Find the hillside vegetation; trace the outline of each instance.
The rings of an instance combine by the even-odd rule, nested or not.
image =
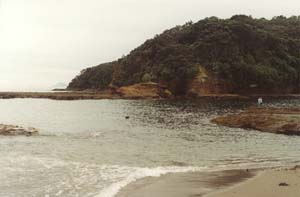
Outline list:
[[[236,15],[229,19],[219,19],[215,17],[207,18],[196,23],[189,22],[184,25],[175,27],[156,36],[132,51],[128,55],[113,62],[86,69],[73,79],[67,88],[74,90],[95,89],[102,90],[112,85],[119,87],[145,82],[154,82],[165,85],[175,95],[184,95],[188,93],[192,83],[203,70],[208,73],[207,78],[217,86],[222,86],[222,91],[226,93],[294,93],[299,91],[300,77],[300,15],[288,18],[281,15],[270,20],[264,19],[255,19],[251,17],[242,15]]]

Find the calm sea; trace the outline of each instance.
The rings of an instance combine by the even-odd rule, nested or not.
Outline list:
[[[58,101],[42,99],[13,99],[9,100],[0,100],[0,123],[18,125],[28,127],[34,127],[40,129],[40,135],[32,137],[0,137],[0,197],[22,197],[61,196],[66,197],[85,196],[112,197],[123,187],[138,179],[150,176],[158,176],[169,173],[196,171],[212,171],[228,169],[251,168],[290,165],[300,164],[300,137],[269,134],[250,130],[225,128],[210,123],[210,119],[219,115],[237,112],[251,105],[255,105],[256,101],[224,101],[209,99],[183,101],[177,100],[172,101],[156,100],[94,100],[72,101]],[[266,105],[284,107],[300,106],[300,100],[266,100]]]

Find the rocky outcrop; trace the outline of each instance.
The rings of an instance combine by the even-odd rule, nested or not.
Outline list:
[[[197,66],[199,71],[197,75],[190,83],[188,87],[187,95],[189,96],[196,97],[210,95],[223,94],[227,94],[231,92],[232,92],[232,88],[231,84],[219,78],[211,72],[209,72],[204,66],[198,65],[200,66]]]
[[[6,125],[0,124],[0,135],[9,136],[20,136],[18,135],[30,136],[38,134],[38,130],[34,128],[25,128],[13,125]]]
[[[118,89],[117,92],[124,98],[168,98],[172,97],[172,93],[164,86],[160,85],[156,83],[149,82],[147,83],[142,83],[129,86],[125,86]]]
[[[279,134],[292,135],[300,135],[300,108],[287,109],[269,108],[250,108],[242,113],[225,116],[216,118],[211,121],[219,125],[231,127],[236,128],[253,129],[261,131]]]
[[[149,87],[145,88],[146,84],[136,84],[131,86],[126,86],[121,88],[114,86],[110,86],[109,89],[100,91],[91,90],[81,91],[75,91],[53,92],[0,92],[0,99],[30,98],[41,99],[66,100],[73,100],[110,99],[131,99],[154,98],[174,98],[173,94],[163,85],[156,84],[157,87],[153,89]],[[300,94],[291,94],[279,95],[275,94],[273,95],[268,94],[268,95],[263,94],[257,95],[250,95],[246,96],[237,94],[196,94],[195,97],[204,98],[229,99],[253,99],[259,97],[269,98],[278,99],[276,98],[285,99],[300,99]],[[151,89],[152,89],[152,93],[145,93],[145,91]],[[188,96],[194,97],[192,94]]]

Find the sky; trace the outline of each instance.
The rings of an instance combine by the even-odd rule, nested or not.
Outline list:
[[[122,56],[127,54],[146,40],[165,30],[192,20],[195,22],[206,17],[215,16],[222,18],[228,18],[236,14],[244,14],[259,18],[263,17],[268,18],[280,15],[290,16],[295,15],[300,15],[300,0],[294,0],[176,0],[0,0],[0,91],[34,91],[51,89],[56,83],[67,83],[84,68],[115,60]]]

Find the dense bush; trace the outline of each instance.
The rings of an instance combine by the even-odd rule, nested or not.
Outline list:
[[[74,78],[69,85],[69,88],[77,90],[92,89],[103,89],[107,87],[111,82],[112,81],[113,67],[111,63],[107,63],[109,64],[104,64],[94,67],[88,68],[82,71],[80,75]]]
[[[252,90],[251,88],[255,87],[260,90],[265,90],[269,92],[278,92],[286,90],[297,91],[300,81],[300,17],[295,16],[288,18],[281,16],[275,17],[271,20],[261,19],[253,19],[252,17],[243,15],[236,15],[229,19],[223,20],[215,17],[207,18],[196,23],[190,22],[182,26],[178,26],[172,29],[166,31],[152,39],[148,40],[142,45],[134,50],[128,55],[111,64],[106,64],[91,68],[91,72],[86,72],[73,80],[69,87],[72,88],[104,88],[111,82],[115,85],[120,86],[132,84],[151,80],[152,81],[166,84],[174,94],[185,94],[188,82],[195,77],[198,71],[197,65],[204,65],[210,72],[232,84],[235,92],[243,92]]]

